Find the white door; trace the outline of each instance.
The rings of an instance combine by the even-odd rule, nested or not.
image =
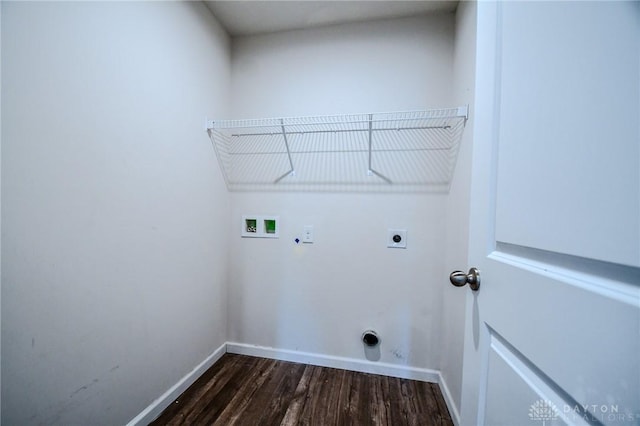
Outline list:
[[[478,7],[477,70],[469,264],[481,270],[481,288],[475,293],[466,285],[467,307],[461,423],[471,425],[640,424],[640,2],[479,2]]]

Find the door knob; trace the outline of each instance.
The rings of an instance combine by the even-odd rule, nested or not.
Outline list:
[[[478,291],[480,286],[480,271],[476,268],[472,267],[467,274],[462,271],[453,271],[450,275],[450,281],[454,286],[461,287],[468,283],[472,291]]]

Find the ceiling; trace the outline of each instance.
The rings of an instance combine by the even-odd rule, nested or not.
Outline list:
[[[422,14],[454,12],[458,4],[458,0],[436,1],[404,1],[400,0],[370,1],[361,0],[355,1],[273,1],[269,0],[257,1],[219,1],[205,0],[204,2],[231,36],[241,36],[330,25],[335,24],[412,16]]]

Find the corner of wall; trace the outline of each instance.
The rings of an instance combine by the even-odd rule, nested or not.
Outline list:
[[[453,70],[454,78],[454,102],[458,105],[470,105],[469,117],[460,146],[456,167],[447,202],[444,274],[447,278],[452,270],[466,270],[473,265],[468,265],[468,253],[469,219],[470,207],[469,203],[471,178],[470,174],[473,139],[473,129],[475,77],[475,26],[476,2],[459,2],[455,18],[456,32]],[[443,292],[443,313],[442,354],[440,366],[441,373],[451,401],[454,405],[456,414],[460,409],[462,386],[462,375],[466,305],[466,288],[455,288],[447,284]]]
[[[459,401],[460,397],[456,398],[452,395],[446,380],[441,371],[439,373],[438,384],[441,391],[446,404],[454,426],[460,425],[460,412],[459,408],[460,404]]]
[[[1,209],[2,201],[2,193],[1,189],[2,185],[2,153],[2,102],[0,98],[0,236],[2,235],[2,207]],[[4,3],[0,1],[0,93],[2,93],[2,77],[1,64],[5,62],[2,59],[2,10]],[[1,310],[2,302],[2,239],[0,238],[0,331],[2,328],[2,308]],[[2,422],[2,398],[1,385],[0,388],[0,426]],[[2,365],[1,359],[2,357],[2,345],[1,332],[0,335],[0,366]],[[2,369],[0,368],[0,384],[2,381]]]

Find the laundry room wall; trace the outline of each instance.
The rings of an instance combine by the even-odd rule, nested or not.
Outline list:
[[[460,2],[457,9],[454,56],[454,103],[469,105],[470,110],[469,119],[463,133],[455,170],[446,202],[445,251],[443,276],[448,276],[454,269],[467,271],[470,266],[468,258],[469,220],[470,211],[471,159],[473,140],[475,78],[476,2]],[[446,283],[443,289],[442,312],[441,358],[440,369],[446,387],[443,391],[448,392],[454,407],[449,407],[453,419],[458,418],[461,400],[465,318],[468,287],[458,288]]]
[[[230,342],[336,357],[366,360],[361,335],[366,328],[374,328],[381,337],[379,362],[423,368],[439,369],[442,289],[447,285],[447,277],[443,276],[445,212],[446,194],[429,192],[412,193],[314,192],[254,192],[232,192],[228,333]],[[454,14],[439,15],[370,22],[235,38],[232,45],[231,118],[252,118],[416,110],[452,106],[454,39]],[[242,214],[280,215],[280,239],[240,238]],[[407,229],[407,249],[391,249],[386,246],[388,228]],[[305,225],[314,225],[314,244],[296,244],[294,239],[301,236]]]
[[[206,116],[227,115],[230,40],[201,2],[2,2],[2,393],[2,423],[8,425],[53,424],[123,425],[177,382],[226,341],[226,293],[227,237],[228,195],[204,128]]]

